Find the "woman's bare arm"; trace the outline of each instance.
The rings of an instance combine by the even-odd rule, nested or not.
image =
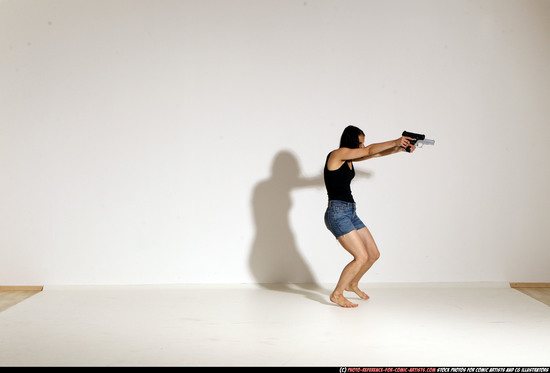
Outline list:
[[[362,148],[357,148],[353,149],[349,148],[339,148],[332,152],[329,161],[329,169],[338,169],[344,161],[361,161],[372,158],[393,154],[404,150],[406,147],[411,146],[411,153],[415,148],[409,141],[414,139],[407,137],[402,137],[395,140],[379,143],[372,144]]]
[[[404,148],[400,146],[395,146],[397,147],[390,148],[385,150],[378,153],[376,153],[370,156],[366,156],[362,158],[356,159],[353,161],[361,161],[373,158],[385,156],[397,153],[405,150],[406,148],[407,147]],[[416,148],[415,146],[411,144],[410,147],[410,152],[413,152]]]

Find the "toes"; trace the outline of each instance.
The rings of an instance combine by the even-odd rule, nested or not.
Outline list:
[[[370,299],[370,297],[365,293],[358,288],[352,288],[354,287],[346,289],[346,291],[353,292],[357,294],[360,298],[366,300]]]
[[[331,301],[336,304],[344,308],[354,308],[358,306],[358,305],[351,302],[344,297],[342,296],[336,296],[332,295],[330,298]]]

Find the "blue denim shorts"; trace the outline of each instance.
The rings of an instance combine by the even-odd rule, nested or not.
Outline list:
[[[337,200],[330,200],[324,217],[325,223],[330,232],[337,238],[338,238],[354,230],[358,230],[366,226],[356,214],[356,204]]]

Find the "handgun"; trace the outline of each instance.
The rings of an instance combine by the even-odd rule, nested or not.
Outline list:
[[[426,139],[424,134],[419,134],[411,132],[405,131],[402,134],[402,136],[413,138],[413,140],[409,140],[411,144],[417,146],[415,147],[421,148],[425,145],[434,145],[436,140]],[[411,147],[409,146],[405,149],[408,153],[409,152],[411,151]]]

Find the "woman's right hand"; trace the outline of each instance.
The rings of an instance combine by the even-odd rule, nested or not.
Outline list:
[[[412,153],[416,148],[415,146],[410,143],[410,141],[414,140],[414,139],[410,137],[402,136],[402,137],[396,140],[399,147],[404,151],[410,146],[410,152]]]

